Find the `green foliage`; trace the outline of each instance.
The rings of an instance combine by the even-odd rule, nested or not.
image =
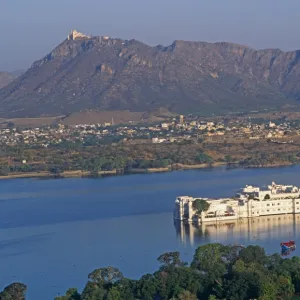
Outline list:
[[[239,258],[245,262],[246,263],[253,263],[264,264],[266,261],[266,257],[264,249],[258,246],[255,246],[251,245],[246,248],[242,249],[239,254]]]
[[[61,297],[56,297],[55,300],[80,300],[81,298],[80,294],[79,294],[77,289],[73,288],[70,288],[66,293],[66,295]]]
[[[225,258],[229,253],[229,248],[221,244],[208,244],[197,248],[191,266],[193,268],[203,272],[207,275],[209,281],[213,282],[217,279],[223,276],[226,272],[226,268],[227,264]]]
[[[180,165],[191,165],[200,164],[211,165],[214,161],[227,162],[230,166],[233,161],[240,161],[240,165],[246,167],[258,166],[261,167],[272,164],[291,163],[295,163],[299,162],[299,153],[296,155],[289,149],[285,151],[272,151],[264,148],[264,144],[258,144],[254,143],[250,145],[248,143],[232,144],[224,141],[224,143],[207,143],[188,145],[176,143],[164,144],[139,144],[123,143],[112,137],[103,138],[87,137],[85,141],[79,140],[72,141],[64,140],[58,144],[49,145],[47,149],[38,145],[22,144],[14,146],[0,145],[0,175],[8,175],[14,172],[31,172],[52,171],[52,174],[59,175],[66,171],[77,171],[82,170],[94,175],[98,175],[99,171],[107,171],[116,170],[121,173],[124,172],[129,173],[135,169],[164,168],[180,168]],[[228,151],[229,146],[232,148],[232,153],[225,155]],[[24,158],[28,162],[25,164],[21,163]],[[214,153],[213,158],[206,153]],[[240,159],[240,155],[245,155],[244,159]]]
[[[159,282],[155,275],[146,274],[148,275],[145,275],[137,282],[136,291],[137,296],[139,299],[142,298],[146,300],[152,300],[158,292],[158,288]]]
[[[298,160],[295,154],[290,154],[292,155],[288,155],[288,161],[291,163],[296,163]]]
[[[107,296],[107,300],[121,300],[125,298],[121,298],[121,296],[120,292],[119,292],[117,287],[112,287],[108,292]]]
[[[88,278],[93,282],[98,285],[110,283],[110,284],[115,283],[119,281],[123,278],[123,274],[119,271],[119,269],[109,266],[109,267],[97,269],[92,272],[88,275]]]
[[[224,159],[227,163],[231,163],[233,160],[232,156],[230,155],[226,155],[225,154]]]
[[[106,289],[104,287],[96,285],[96,284],[92,282],[88,282],[85,287],[81,295],[81,299],[84,300],[104,300],[107,293]]]
[[[169,267],[173,266],[174,267],[184,266],[186,264],[182,262],[180,258],[180,253],[178,252],[168,252],[159,256],[157,260],[161,264],[162,268]]]
[[[198,215],[202,215],[200,214],[204,211],[207,211],[209,209],[210,205],[208,202],[202,199],[196,199],[193,203],[193,207],[196,211]]]
[[[257,277],[255,274],[246,272],[247,273],[241,273],[226,283],[225,291],[226,299],[238,300],[242,299],[246,300],[251,299],[256,299],[259,297],[260,293],[260,283]]]
[[[60,175],[62,171],[59,167],[53,167],[49,169],[50,172],[55,175]]]
[[[196,295],[193,294],[189,291],[185,291],[183,292],[178,296],[178,300],[196,300],[198,299]]]
[[[0,300],[25,300],[25,295],[27,290],[27,286],[21,283],[13,283],[6,287],[0,294]]]
[[[197,162],[201,164],[211,164],[213,161],[212,157],[211,157],[208,155],[204,153],[200,152],[201,153],[198,153],[195,159],[196,161]]]
[[[138,280],[125,279],[122,274],[117,268],[109,267],[97,269],[88,275],[89,279],[81,294],[74,288],[68,290],[64,296],[55,298],[55,300],[148,300],[187,300],[206,299],[210,300],[225,299],[240,300],[257,299],[262,300],[285,299],[297,299],[300,289],[300,258],[283,259],[277,254],[267,256],[263,248],[256,246],[249,246],[245,248],[238,246],[227,246],[215,243],[201,246],[197,248],[190,267],[181,262],[179,252],[168,252],[159,256],[158,260],[161,266],[157,272],[145,275]],[[26,285],[16,283],[7,287],[0,294],[0,300],[25,300]]]
[[[0,165],[0,176],[7,176],[9,174],[10,170],[8,166],[6,165]]]

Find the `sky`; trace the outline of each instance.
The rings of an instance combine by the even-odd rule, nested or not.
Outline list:
[[[300,49],[299,31],[300,27],[300,0],[138,0],[0,0],[0,34],[1,38],[0,71],[10,71],[29,68],[33,62],[43,57],[64,40],[72,29],[96,36],[109,35],[107,36],[129,39],[135,38],[151,45],[169,45],[175,40],[205,41],[209,42],[224,41],[233,42],[257,48],[279,48],[286,51]]]

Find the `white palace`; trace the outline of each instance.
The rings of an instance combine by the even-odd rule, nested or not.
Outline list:
[[[288,214],[293,214],[300,213],[300,193],[298,187],[290,185],[278,185],[273,182],[268,187],[262,188],[248,185],[244,188],[233,198],[216,199],[200,198],[195,198],[187,196],[176,197],[174,213],[174,219],[179,220],[198,223],[223,221],[228,220],[235,220],[243,218],[251,218],[261,216]],[[203,199],[209,203],[209,209],[198,215],[197,212],[193,207],[193,202],[198,199]]]

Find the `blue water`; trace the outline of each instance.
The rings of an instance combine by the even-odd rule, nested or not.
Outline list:
[[[111,265],[119,267],[126,277],[137,278],[145,273],[153,272],[157,267],[156,259],[162,252],[180,250],[183,260],[190,261],[196,247],[209,242],[256,244],[264,246],[268,252],[279,251],[279,242],[283,239],[297,238],[300,227],[298,219],[262,220],[259,224],[229,224],[219,227],[214,225],[203,228],[174,225],[172,213],[175,196],[182,195],[217,197],[232,196],[238,189],[246,184],[267,184],[272,181],[300,185],[299,166],[294,167],[244,170],[238,169],[229,171],[223,168],[207,170],[182,171],[160,174],[134,175],[93,179],[68,179],[48,180],[28,179],[0,180],[0,263],[1,267],[0,282],[1,289],[12,282],[21,281],[28,285],[28,299],[39,300],[42,294],[44,300],[52,299],[70,287],[82,289],[87,280],[87,274],[96,268]]]

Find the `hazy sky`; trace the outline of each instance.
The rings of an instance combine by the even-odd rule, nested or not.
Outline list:
[[[153,45],[160,44],[169,44],[176,39],[204,41],[229,41],[251,46],[257,48],[280,48],[286,50],[300,49],[300,0],[50,0],[0,0],[0,29],[1,43],[0,70],[11,70],[29,67],[33,61],[39,59],[49,52],[66,37],[70,30],[74,29],[95,35],[106,35],[128,39],[135,38]]]

